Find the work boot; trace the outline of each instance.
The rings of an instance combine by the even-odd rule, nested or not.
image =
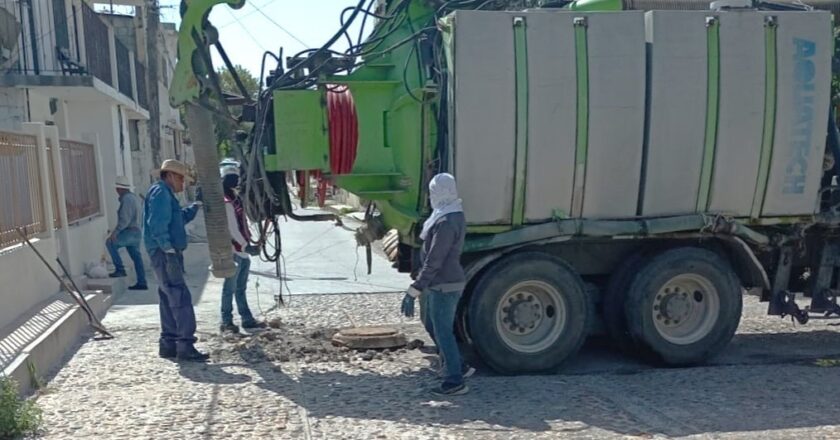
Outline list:
[[[127,288],[129,289],[127,290],[138,291],[144,291],[148,290],[148,289],[147,285],[143,284],[136,284]]]
[[[124,271],[116,271],[108,275],[111,278],[120,278],[128,276],[126,275],[128,274]]]
[[[176,357],[177,361],[196,362],[205,362],[211,357],[207,354],[202,353],[195,349],[194,347],[190,346],[189,348],[183,349],[178,349]]]
[[[223,333],[232,333],[234,334],[239,333],[239,327],[232,323],[223,323],[220,327],[220,331]]]
[[[159,345],[159,357],[166,359],[172,359],[176,358],[177,354],[175,346],[171,346]]]
[[[247,330],[262,329],[263,329],[267,328],[267,324],[265,322],[256,320],[252,320],[252,321],[243,322],[242,327]]]

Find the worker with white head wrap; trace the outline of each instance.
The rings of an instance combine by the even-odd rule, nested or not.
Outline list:
[[[416,278],[407,291],[402,304],[402,313],[409,317],[414,316],[414,302],[416,297],[421,297],[421,305],[424,309],[424,324],[437,346],[442,359],[444,381],[440,387],[435,388],[432,392],[439,395],[455,395],[467,393],[468,389],[464,381],[465,371],[470,373],[474,370],[463,365],[454,333],[454,324],[456,309],[461,295],[465,287],[465,276],[460,260],[466,234],[466,223],[461,200],[458,196],[456,182],[451,174],[444,173],[434,176],[429,185],[430,203],[433,211],[429,218],[424,222],[420,237],[423,241],[421,252],[422,265]]]

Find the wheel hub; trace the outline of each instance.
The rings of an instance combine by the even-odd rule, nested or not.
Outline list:
[[[687,293],[683,292],[666,295],[661,301],[660,309],[662,317],[666,322],[666,325],[671,324],[666,321],[670,321],[674,324],[678,324],[686,319],[690,316],[692,306],[687,297]]]
[[[508,304],[502,311],[506,313],[507,325],[510,330],[521,334],[529,332],[536,328],[542,318],[542,304],[534,295],[526,293],[519,293],[508,299]]]
[[[715,325],[720,309],[719,294],[713,283],[702,275],[691,273],[684,273],[676,276],[667,282],[655,296],[652,309],[655,327],[661,336],[668,341],[675,344],[684,345],[693,343],[705,337]]]
[[[496,327],[503,342],[517,352],[528,353],[540,352],[553,344],[561,334],[565,326],[567,318],[567,306],[561,293],[556,287],[540,280],[527,280],[510,287],[497,304],[496,315]]]

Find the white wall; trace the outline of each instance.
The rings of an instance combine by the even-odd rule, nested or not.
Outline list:
[[[73,255],[68,268],[73,276],[84,274],[86,264],[100,261],[103,256],[107,252],[104,246],[108,233],[108,227],[106,218],[102,216],[98,216],[80,223],[69,228],[69,245]]]
[[[17,131],[21,130],[21,124],[26,121],[26,108],[25,95],[23,89],[9,88],[0,88],[0,130]]]
[[[122,167],[118,165],[116,151],[118,144],[117,131],[118,133],[116,106],[100,102],[80,102],[72,101],[67,103],[68,111],[67,119],[69,124],[68,134],[71,139],[85,140],[96,134],[99,143],[98,147],[99,163],[102,164],[100,171],[100,186],[106,189],[102,203],[103,211],[107,218],[107,229],[111,229],[115,226],[118,206],[118,200],[113,190],[118,170],[121,172]],[[126,154],[126,160],[130,162],[130,154]],[[130,170],[130,163],[126,167]]]
[[[0,330],[12,324],[29,309],[46,300],[59,291],[58,283],[30,248],[18,245],[4,250],[0,250],[0,306]],[[55,261],[56,251],[55,240],[51,238],[44,238],[36,241],[34,245],[51,264]]]
[[[58,291],[58,283],[32,249],[21,244],[0,250],[0,312],[0,330],[14,322],[29,309],[44,301]],[[48,226],[52,226],[52,209],[47,160],[47,154],[44,125],[38,124],[27,124],[22,125],[22,131],[35,136],[38,147],[39,180],[42,188],[46,188],[43,192],[41,200]],[[57,253],[55,237],[52,227],[48,227],[46,231],[30,241],[49,264],[54,265]]]

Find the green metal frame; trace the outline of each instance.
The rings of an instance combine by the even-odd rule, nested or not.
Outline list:
[[[172,107],[178,107],[187,103],[197,103],[201,97],[206,96],[210,89],[202,83],[204,76],[208,74],[208,68],[202,60],[199,50],[207,50],[207,47],[199,49],[197,40],[209,47],[208,40],[205,32],[208,25],[207,19],[212,8],[219,4],[226,4],[234,9],[239,9],[244,6],[246,0],[190,0],[181,18],[178,40],[178,60],[169,90],[169,102]]]
[[[751,219],[757,219],[761,214],[766,193],[772,156],[775,130],[777,95],[777,50],[776,25],[775,18],[771,16],[766,18],[765,25],[765,93],[764,116],[762,139],[759,161],[759,170],[750,215]]]
[[[512,212],[512,226],[517,227],[524,223],[525,209],[528,138],[528,97],[529,93],[528,76],[528,59],[527,50],[526,21],[524,17],[514,17],[513,24],[515,65],[515,91],[516,99],[515,103],[516,121],[514,194]]]
[[[277,145],[282,147],[273,154],[265,154],[264,163],[267,171],[312,170],[329,171],[329,135],[324,107],[324,90],[280,90],[274,92],[274,113],[275,135],[278,141]],[[283,147],[300,145],[302,148],[283,148]]]
[[[719,119],[720,75],[720,56],[719,19],[715,17],[707,17],[707,94],[705,128],[705,138],[701,169],[699,191],[697,196],[696,207],[697,212],[705,212],[708,208],[713,174]]]
[[[572,216],[577,217],[582,216],[583,208],[584,187],[585,183],[588,151],[589,119],[589,77],[587,31],[587,17],[577,17],[574,23],[575,53],[577,96],[576,146],[575,153],[575,165],[572,201]]]

